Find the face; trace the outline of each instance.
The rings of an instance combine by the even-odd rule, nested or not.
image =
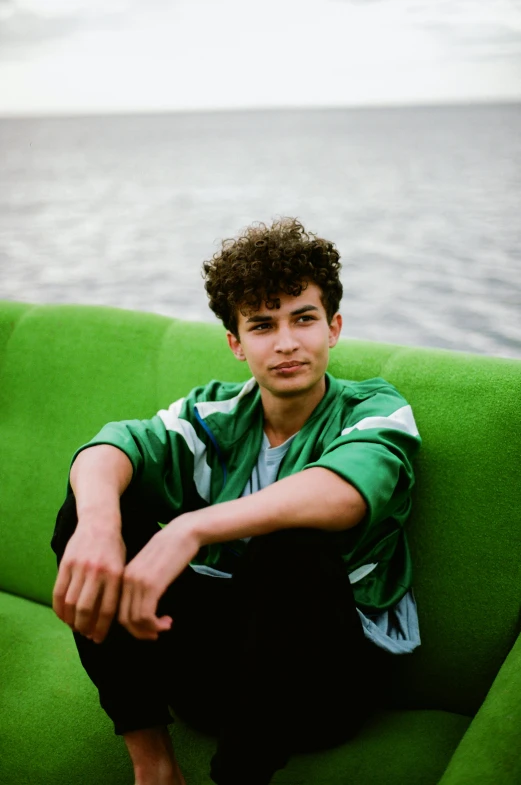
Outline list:
[[[230,347],[238,359],[247,362],[253,375],[257,379],[262,391],[278,397],[293,396],[325,388],[324,376],[329,358],[329,349],[337,344],[342,324],[341,314],[337,313],[329,323],[321,298],[321,289],[314,284],[310,284],[298,297],[280,294],[280,308],[269,310],[263,304],[260,310],[243,315],[239,311],[238,318],[239,340],[228,331],[227,336]]]

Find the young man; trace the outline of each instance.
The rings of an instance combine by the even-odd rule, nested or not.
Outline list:
[[[341,334],[339,256],[333,244],[305,231],[297,219],[283,219],[271,225],[250,226],[239,239],[227,240],[204,269],[210,306],[226,326],[228,345],[239,361],[247,361],[253,378],[244,384],[209,382],[149,420],[110,423],[74,456],[67,499],[59,514],[53,544],[60,565],[54,593],[54,611],[73,629],[82,663],[99,691],[101,704],[126,742],[134,767],[136,785],[181,785],[184,781],[168,736],[169,704],[190,722],[218,732],[217,749],[211,763],[211,779],[219,785],[265,785],[295,750],[337,744],[353,735],[376,704],[392,654],[411,652],[419,643],[416,608],[412,594],[410,558],[403,527],[409,513],[413,472],[411,461],[421,443],[410,407],[395,389],[380,378],[358,383],[338,380],[326,373],[330,351]]]

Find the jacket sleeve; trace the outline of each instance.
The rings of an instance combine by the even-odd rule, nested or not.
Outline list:
[[[354,406],[347,408],[337,437],[330,442],[316,461],[308,464],[305,468],[317,466],[332,470],[354,486],[364,498],[368,507],[366,521],[371,524],[393,515],[399,517],[400,508],[406,515],[410,505],[410,491],[414,483],[412,460],[420,446],[421,441],[411,408],[400,394],[390,384],[378,388],[370,395]]]
[[[107,423],[95,437],[76,452],[72,461],[83,449],[100,444],[109,444],[123,451],[132,463],[133,473],[131,485],[152,500],[162,519],[169,520],[181,512],[204,506],[210,498],[210,469],[206,461],[206,446],[200,438],[190,420],[188,406],[183,398],[148,420],[131,420]]]

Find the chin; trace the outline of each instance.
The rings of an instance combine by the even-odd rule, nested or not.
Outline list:
[[[320,380],[309,381],[305,382],[303,380],[295,379],[289,379],[284,381],[280,384],[272,387],[273,391],[282,396],[293,396],[308,392],[313,389]]]

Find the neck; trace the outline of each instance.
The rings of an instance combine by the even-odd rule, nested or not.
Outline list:
[[[280,445],[302,428],[324,396],[326,391],[326,382],[324,376],[311,390],[278,398],[265,389],[261,388],[261,395],[264,414],[264,430],[272,447]]]

